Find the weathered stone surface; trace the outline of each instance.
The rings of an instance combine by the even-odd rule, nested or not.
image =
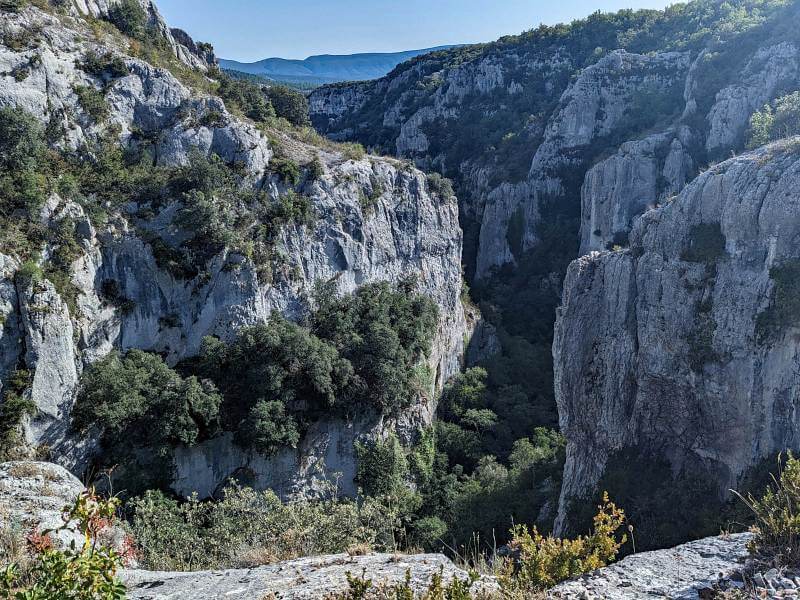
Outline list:
[[[19,289],[22,324],[25,337],[25,366],[33,374],[29,394],[36,408],[36,413],[26,429],[29,440],[35,445],[56,446],[64,437],[68,426],[73,397],[78,381],[78,373],[75,362],[76,349],[74,343],[72,321],[66,304],[49,281],[45,279],[40,281],[21,282]]]
[[[87,489],[77,478],[64,468],[53,463],[26,460],[0,463],[0,527],[4,526],[22,536],[26,536],[34,532],[45,533],[61,547],[67,548],[73,541],[78,549],[86,540],[78,531],[78,524],[72,520],[65,528],[65,509],[71,508],[77,497]],[[97,534],[96,541],[113,548],[119,553],[127,566],[136,567],[136,562],[130,553],[129,537],[119,525],[111,524],[103,527]]]
[[[643,598],[663,598],[673,600],[699,600],[698,590],[709,589],[721,578],[725,578],[741,570],[748,555],[746,546],[751,534],[736,534],[724,537],[711,537],[681,545],[674,548],[632,555],[613,565],[603,568],[571,581],[560,584],[548,592],[547,598],[566,600],[637,600]]]
[[[707,149],[711,152],[731,147],[744,136],[751,114],[772,99],[779,90],[787,89],[792,81],[796,82],[800,73],[800,56],[795,44],[785,42],[777,45],[760,48],[752,57],[739,76],[736,82],[720,91],[716,96],[716,100],[707,117],[710,127],[706,143]]]
[[[592,167],[586,174],[581,192],[582,203],[581,240],[580,255],[591,251],[611,249],[613,245],[627,245],[634,219],[663,200],[680,191],[688,180],[693,169],[693,160],[685,149],[691,135],[686,127],[681,129],[678,135],[671,131],[649,136],[645,139],[624,143],[616,154]]]
[[[402,555],[380,554],[357,556],[341,554],[298,559],[245,570],[208,571],[188,573],[136,571],[123,572],[122,577],[128,588],[128,597],[134,600],[192,600],[200,598],[204,600],[279,598],[286,600],[322,599],[331,594],[348,590],[346,572],[360,578],[364,572],[376,587],[381,584],[390,585],[404,583],[407,570],[411,575],[410,587],[418,594],[427,590],[432,576],[441,572],[446,583],[456,577],[465,581],[469,575],[454,566],[450,560],[439,554]],[[496,590],[496,584],[490,578],[474,584],[473,590]]]
[[[33,531],[54,530],[64,525],[62,515],[64,507],[72,504],[77,496],[84,490],[83,484],[64,468],[51,463],[31,461],[0,462],[0,522],[21,529],[25,534]],[[66,545],[73,540],[81,544],[83,538],[68,531],[59,531],[54,537]]]
[[[570,501],[590,495],[614,452],[631,446],[640,454],[654,453],[667,459],[674,469],[700,469],[723,496],[751,466],[775,452],[800,447],[800,422],[794,409],[799,387],[797,316],[790,314],[777,323],[768,311],[775,306],[775,273],[800,261],[797,241],[800,237],[800,168],[799,139],[793,138],[726,161],[697,177],[673,202],[644,214],[632,228],[630,250],[589,254],[571,264],[564,285],[563,305],[558,312],[553,349],[556,393],[562,430],[568,442],[558,527],[563,526]]]

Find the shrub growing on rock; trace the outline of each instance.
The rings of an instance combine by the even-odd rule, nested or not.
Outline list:
[[[123,33],[133,38],[140,40],[144,39],[146,32],[148,21],[148,16],[141,4],[135,0],[122,0],[111,6],[108,12],[108,19],[113,24]]]
[[[122,472],[129,491],[164,485],[170,449],[179,444],[192,445],[217,430],[221,398],[212,384],[193,377],[183,378],[166,364],[160,356],[134,349],[123,355],[114,352],[88,369],[83,378],[73,413],[74,427],[85,431],[92,427],[99,427],[107,465],[121,463],[129,467],[128,473]]]
[[[760,110],[755,112],[750,119],[749,138],[747,144],[748,148],[755,148],[776,140],[800,134],[800,90],[781,97],[771,104],[767,104]]]
[[[280,85],[273,85],[265,89],[267,96],[272,105],[277,116],[285,119],[295,126],[310,126],[309,109],[308,101],[303,94],[286,86]]]
[[[769,486],[759,499],[750,494],[746,497],[739,495],[755,516],[754,537],[749,547],[750,551],[761,558],[783,565],[797,565],[800,560],[800,459],[789,453],[786,463],[773,485]]]
[[[267,96],[261,86],[247,80],[235,79],[221,72],[218,77],[219,86],[216,93],[233,109],[239,111],[249,118],[258,123],[268,122],[271,118],[275,117],[275,111]]]
[[[86,600],[121,600],[125,598],[125,585],[115,576],[124,559],[113,549],[97,541],[97,535],[106,524],[113,520],[118,504],[116,499],[104,500],[88,491],[81,494],[72,506],[64,508],[64,524],[56,531],[65,530],[80,534],[83,538],[83,544],[58,550],[47,535],[36,534],[29,536],[28,540],[36,554],[23,575],[17,564],[8,565],[0,574],[0,597],[17,600],[52,600],[57,599]]]
[[[513,529],[514,537],[509,546],[520,553],[515,565],[510,564],[501,578],[501,584],[505,592],[515,592],[536,593],[551,587],[564,580],[607,565],[615,559],[621,547],[627,540],[626,534],[618,538],[618,532],[625,522],[624,510],[620,509],[604,493],[602,502],[594,519],[594,527],[591,534],[573,539],[564,539],[541,535],[535,527],[530,530],[524,526],[518,526]]]

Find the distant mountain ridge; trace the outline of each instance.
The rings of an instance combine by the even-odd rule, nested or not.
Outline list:
[[[298,83],[314,83],[318,84],[376,79],[387,74],[399,64],[419,55],[455,47],[451,44],[429,48],[390,53],[365,53],[346,55],[319,55],[300,60],[277,58],[269,58],[251,63],[246,63],[224,59],[219,60],[220,67],[227,70],[237,71],[279,81]]]

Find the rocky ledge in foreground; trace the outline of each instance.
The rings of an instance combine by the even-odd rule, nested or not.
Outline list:
[[[717,582],[737,579],[737,574],[743,569],[748,553],[746,546],[751,536],[747,533],[707,538],[691,542],[669,549],[641,553],[629,556],[614,565],[593,572],[571,581],[563,583],[549,592],[548,598],[566,600],[629,600],[645,598],[668,598],[672,600],[695,600],[706,597],[702,590],[711,591]]]
[[[432,577],[441,572],[446,583],[454,577],[465,580],[469,576],[441,554],[398,555],[394,554],[375,554],[360,556],[339,554],[298,559],[255,568],[192,572],[160,572],[133,570],[125,571],[122,577],[128,589],[128,598],[132,600],[248,599],[279,598],[283,600],[319,599],[348,589],[347,574],[372,580],[375,586],[384,585],[390,586],[405,582],[406,572],[410,573],[410,587],[419,595],[427,589]],[[487,578],[473,586],[488,592],[496,591],[496,585],[492,579]]]

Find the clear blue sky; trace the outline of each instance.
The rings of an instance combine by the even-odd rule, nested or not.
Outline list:
[[[302,58],[317,54],[346,54],[362,52],[385,52],[425,48],[439,45],[491,41],[503,35],[520,33],[541,23],[553,24],[583,17],[597,10],[611,11],[623,8],[664,8],[675,0],[600,0],[590,2],[579,0],[177,0],[155,0],[170,26],[183,28],[197,40],[211,42],[220,57],[249,62],[269,57]]]

